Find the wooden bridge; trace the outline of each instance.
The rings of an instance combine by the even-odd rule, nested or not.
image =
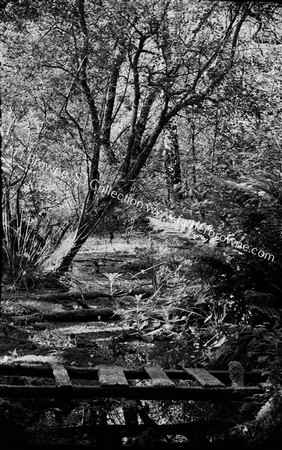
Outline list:
[[[202,368],[185,368],[165,370],[158,366],[147,365],[136,368],[124,368],[117,366],[101,366],[88,368],[84,367],[65,366],[58,363],[49,364],[4,364],[0,365],[0,399],[7,399],[10,403],[14,399],[26,401],[31,399],[40,401],[54,399],[61,405],[74,401],[88,401],[95,405],[109,399],[123,399],[123,423],[115,424],[109,423],[106,412],[102,417],[93,412],[91,421],[84,426],[65,429],[64,443],[57,437],[53,446],[49,441],[44,448],[42,439],[29,448],[41,450],[53,448],[72,449],[82,448],[74,445],[74,437],[79,431],[84,435],[95,437],[96,447],[91,444],[89,448],[107,448],[107,444],[113,448],[123,448],[122,439],[126,436],[137,436],[151,429],[159,436],[181,435],[189,439],[196,435],[210,435],[217,432],[221,433],[235,425],[234,418],[226,416],[216,420],[190,422],[158,425],[147,413],[141,400],[170,400],[202,402],[211,402],[218,405],[230,404],[234,401],[252,401],[253,394],[260,394],[264,392],[264,383],[267,375],[257,371],[245,372],[242,377],[241,366],[235,363],[235,372],[227,371],[206,370]],[[110,436],[114,436],[115,442],[105,443]],[[179,446],[172,446],[168,448],[187,448]],[[47,434],[49,438],[52,434],[50,430]]]
[[[244,372],[244,383],[240,386],[233,380],[228,371],[208,371],[202,368],[186,368],[165,370],[157,366],[148,365],[143,367],[130,369],[117,366],[100,366],[95,368],[75,367],[54,363],[49,365],[30,365],[14,364],[10,365],[4,364],[0,365],[0,397],[11,398],[56,398],[67,394],[68,398],[86,399],[91,398],[119,398],[153,400],[208,400],[212,401],[232,399],[241,399],[262,392],[261,384],[267,375],[262,376],[260,371]],[[28,386],[21,383],[19,378],[19,385],[1,384],[1,376],[41,378],[49,379],[47,384],[45,379],[42,385],[29,383]]]

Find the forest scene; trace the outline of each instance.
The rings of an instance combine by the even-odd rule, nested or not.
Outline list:
[[[8,449],[181,449],[281,449],[282,435],[282,26],[282,9],[279,1],[138,0],[0,0],[1,123],[1,262],[2,274],[0,316],[0,449]]]

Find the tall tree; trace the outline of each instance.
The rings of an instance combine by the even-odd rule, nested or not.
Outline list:
[[[39,147],[40,152],[44,143],[56,149],[56,143],[52,141],[56,134],[56,140],[67,146],[74,143],[84,153],[84,167],[87,172],[87,187],[83,205],[73,242],[56,268],[61,273],[67,270],[72,260],[104,215],[116,206],[118,201],[109,194],[101,196],[96,189],[100,183],[110,184],[112,190],[124,195],[130,191],[145,165],[164,129],[182,110],[202,106],[216,100],[224,80],[235,64],[237,57],[237,48],[244,40],[244,32],[254,8],[253,2],[232,3],[216,2],[181,2],[174,0],[103,1],[72,0],[68,4],[57,2],[47,2],[28,23],[28,28],[32,59],[28,64],[33,66],[32,76],[38,89],[37,95],[32,92],[29,96],[34,111],[39,115],[38,103],[46,108],[46,128]],[[9,17],[9,5],[13,13],[15,7],[8,3],[5,10]]]
[[[123,26],[122,35],[125,41],[119,43],[124,49],[126,57],[122,69],[127,72],[126,87],[121,77],[120,85],[133,100],[129,105],[127,143],[121,165],[117,172],[118,176],[113,185],[112,189],[124,195],[129,192],[134,181],[139,176],[163,129],[183,108],[204,102],[212,95],[232,66],[240,30],[250,11],[250,5],[229,6],[225,9],[212,5],[205,5],[201,12],[195,2],[189,5],[189,10],[175,11],[173,2],[157,2],[138,2],[133,5],[129,3],[129,8],[120,14],[115,11]],[[93,188],[93,181],[98,178],[99,157],[101,148],[99,114],[89,83],[89,63],[91,55],[89,53],[89,20],[87,24],[84,0],[78,0],[79,25],[83,38],[82,53],[80,57],[81,69],[79,80],[87,101],[92,120],[93,142],[92,165],[90,173],[90,182]],[[63,259],[58,269],[62,271],[67,269],[71,261],[92,230],[109,208],[113,208],[117,201],[109,196],[100,199],[94,208],[95,191],[90,188],[88,192],[74,242],[68,253]],[[179,23],[179,29],[174,32],[172,44],[167,55],[167,45],[163,45],[167,38],[167,28],[176,21]],[[223,29],[219,28],[209,37],[207,31],[213,21],[221,21],[225,15],[228,22]],[[217,74],[208,80],[205,72],[218,60],[222,60]],[[192,15],[192,19],[188,20],[188,11]],[[119,108],[124,113],[124,104]],[[109,5],[111,11],[114,5]],[[185,35],[180,35],[181,30]]]

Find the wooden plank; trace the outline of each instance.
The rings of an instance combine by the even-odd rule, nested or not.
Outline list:
[[[147,365],[143,367],[146,372],[150,377],[153,383],[153,386],[158,387],[175,387],[174,383],[170,380],[164,371],[158,366],[153,366]]]
[[[56,386],[59,387],[68,387],[68,388],[72,387],[72,384],[67,371],[63,365],[59,363],[52,363],[51,361],[50,366],[51,368],[56,382]]]
[[[244,369],[240,362],[236,361],[230,361],[228,365],[229,372],[229,376],[233,387],[235,388],[245,386],[244,373]]]
[[[127,380],[124,374],[123,368],[118,366],[100,366],[98,370],[98,379],[102,386],[127,386],[128,384]]]
[[[225,387],[225,385],[215,377],[208,372],[207,370],[199,368],[184,368],[185,371],[189,374],[204,387]]]

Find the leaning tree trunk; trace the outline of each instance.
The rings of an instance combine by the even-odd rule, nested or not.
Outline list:
[[[126,179],[122,179],[116,182],[112,187],[110,192],[109,192],[99,201],[97,206],[94,206],[96,195],[96,191],[90,188],[86,197],[85,203],[72,245],[59,263],[55,270],[56,274],[60,275],[68,271],[73,259],[91,234],[97,227],[102,219],[114,209],[118,202],[119,201],[111,196],[111,192],[115,191],[124,196],[129,193],[132,185],[134,181],[140,172],[145,162],[141,160],[137,165],[134,175],[130,176],[131,171],[128,174],[130,181]]]
[[[60,275],[68,271],[74,258],[83,245],[87,240],[89,236],[98,225],[101,219],[113,209],[116,203],[115,199],[111,198],[111,196],[105,196],[101,201],[94,214],[92,205],[93,203],[89,201],[86,207],[82,213],[75,235],[73,242],[66,254],[62,259],[56,269],[56,273]]]
[[[73,243],[68,251],[56,269],[56,273],[60,275],[68,271],[73,259],[76,255],[89,236],[95,229],[98,225],[101,219],[107,214],[114,209],[118,201],[116,198],[112,198],[110,193],[100,200],[99,203],[94,212],[95,191],[90,189],[86,198],[85,205],[77,229]],[[115,191],[124,196],[129,193],[134,182],[139,175],[147,160],[155,144],[157,139],[163,128],[165,121],[163,121],[163,124],[159,124],[148,140],[142,150],[137,143],[135,148],[139,148],[139,157],[132,164],[122,176],[122,178],[116,182],[112,188],[111,192]],[[133,154],[135,149],[132,149]],[[130,152],[128,157],[131,157]],[[126,157],[124,162],[126,163]]]

